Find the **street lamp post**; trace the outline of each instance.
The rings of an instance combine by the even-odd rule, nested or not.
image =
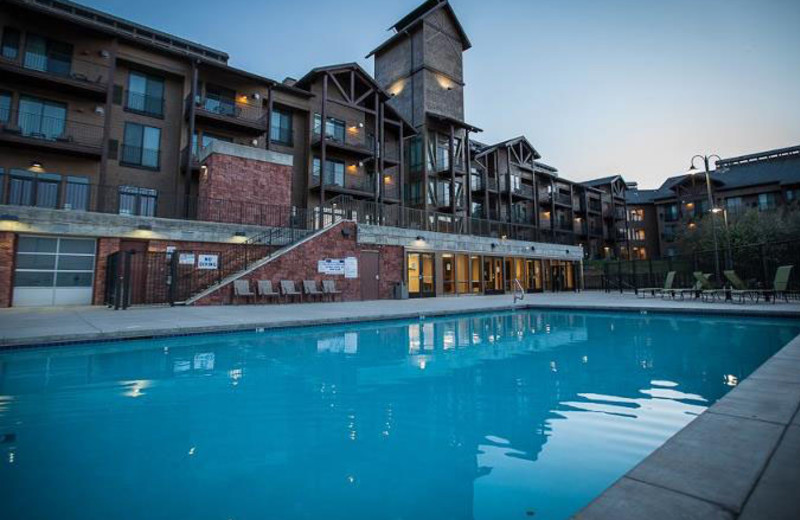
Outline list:
[[[710,163],[711,159],[722,160],[718,155],[713,154],[711,155],[696,155],[692,157],[689,172],[695,174],[695,160],[699,158],[703,160],[709,208],[711,212],[711,217],[712,233],[714,245],[715,265],[715,274],[717,282],[721,282],[721,277],[718,242],[717,240],[715,211],[713,211],[715,207],[712,192],[710,176]]]

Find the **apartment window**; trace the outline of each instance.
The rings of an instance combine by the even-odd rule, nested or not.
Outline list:
[[[325,160],[325,172],[324,183],[328,185],[336,185],[344,187],[344,177],[345,165],[343,161],[329,160]],[[313,160],[313,170],[312,174],[315,179],[319,179],[320,175],[320,159],[316,157]]]
[[[71,65],[73,48],[71,44],[66,43],[53,40],[34,34],[29,33],[26,40],[26,45],[23,66],[30,69],[41,71],[63,76],[69,76],[71,72]]]
[[[206,90],[206,98],[203,104],[204,109],[223,115],[232,116],[237,116],[236,97],[236,92],[230,89],[213,85],[207,85]]]
[[[11,104],[12,98],[10,93],[6,92],[0,92],[0,123],[7,123],[10,119],[11,108]]]
[[[0,54],[3,58],[11,60],[16,60],[19,56],[20,34],[19,30],[9,27],[5,27],[3,31],[2,40],[0,44]]]
[[[636,230],[632,230],[633,239],[639,241],[644,241],[645,239],[646,233],[645,235],[645,230],[641,229],[634,229]]]
[[[408,147],[408,163],[411,172],[417,172],[422,170],[423,166],[423,158],[422,138],[419,136],[415,136],[409,140]]]
[[[157,194],[157,190],[132,186],[119,186],[119,214],[126,215],[155,216],[156,212]]]
[[[18,122],[22,135],[49,140],[55,140],[64,134],[66,127],[66,116],[67,108],[65,104],[31,97],[23,96],[19,103]]]
[[[762,211],[774,209],[776,206],[776,198],[774,193],[762,193],[758,195],[758,207],[759,211]]]
[[[785,194],[785,198],[788,203],[790,203],[796,201],[800,199],[800,188],[796,188],[794,189],[790,189],[786,190]]]
[[[291,146],[293,142],[292,131],[292,113],[280,110],[273,110],[271,115],[270,130],[270,135],[271,141],[280,144]]]
[[[35,174],[22,170],[12,169],[10,173],[8,189],[8,204],[24,206],[33,206],[34,196],[34,192]]]
[[[677,204],[671,204],[664,207],[664,217],[666,221],[674,221],[678,220],[679,216],[679,209]]]
[[[418,205],[422,204],[423,200],[422,195],[422,183],[418,181],[407,184],[406,189],[406,198],[411,205]]]
[[[88,210],[89,204],[90,187],[88,178],[84,177],[67,176],[65,185],[64,196],[64,209],[85,211]]]
[[[327,139],[331,139],[340,142],[344,142],[345,138],[345,122],[331,117],[327,118],[325,134]],[[321,114],[314,114],[314,134],[319,135],[321,131]]]
[[[164,97],[164,79],[137,72],[131,71],[129,75],[126,109],[144,114],[160,117],[163,117]]]
[[[730,197],[725,200],[725,204],[728,211],[733,212],[740,211],[744,206],[742,197]]]
[[[644,210],[642,209],[632,209],[629,211],[629,215],[630,221],[635,222],[640,222],[644,220]]]
[[[120,162],[124,164],[154,169],[159,169],[160,147],[160,136],[161,130],[155,127],[151,127],[133,123],[125,123],[124,139],[122,149],[122,158]]]
[[[59,195],[59,189],[61,182],[61,176],[57,174],[45,173],[37,174],[36,183],[36,206],[40,207],[56,209],[58,207]]]

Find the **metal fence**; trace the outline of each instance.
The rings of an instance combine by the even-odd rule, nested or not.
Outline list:
[[[615,290],[635,292],[642,288],[663,287],[667,272],[676,271],[673,288],[691,288],[695,282],[693,273],[699,271],[710,275],[711,284],[719,288],[729,285],[723,271],[732,269],[750,288],[771,289],[777,268],[783,265],[793,265],[795,268],[790,278],[789,290],[800,290],[800,240],[789,240],[713,250],[698,251],[692,254],[675,256],[657,260],[632,260],[593,262],[586,262],[584,269],[584,288],[609,291]]]

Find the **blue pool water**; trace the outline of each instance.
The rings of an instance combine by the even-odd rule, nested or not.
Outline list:
[[[800,332],[800,323],[780,320],[652,315],[530,311],[432,319],[109,343],[0,353],[0,517],[7,519],[444,519],[563,519],[581,508]]]

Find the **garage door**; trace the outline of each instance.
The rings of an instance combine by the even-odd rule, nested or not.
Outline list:
[[[87,305],[92,303],[92,288],[94,275],[95,253],[95,239],[32,236],[20,235],[18,242],[15,266],[13,306]]]

